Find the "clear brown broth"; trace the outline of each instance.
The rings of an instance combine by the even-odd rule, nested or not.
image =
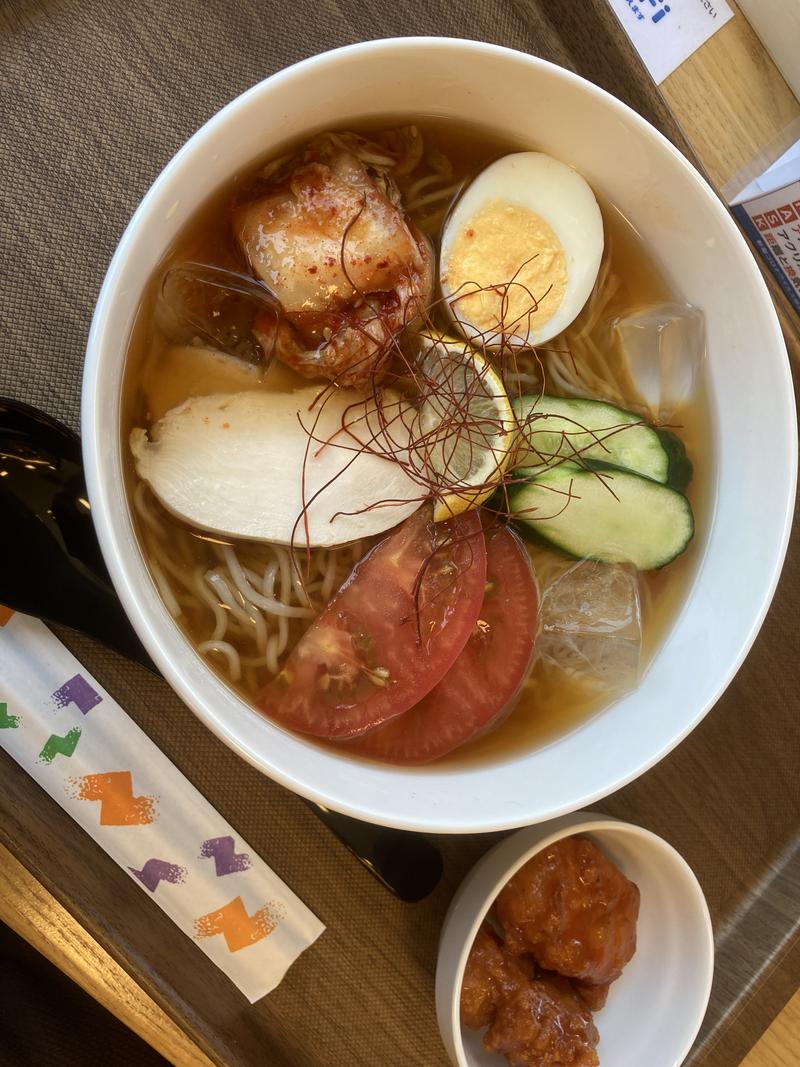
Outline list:
[[[168,370],[163,357],[168,345],[153,323],[156,291],[166,269],[173,263],[191,260],[242,271],[243,265],[230,230],[230,207],[246,187],[252,173],[276,153],[272,153],[224,186],[202,206],[179,235],[155,271],[144,294],[128,348],[122,403],[123,454],[129,457],[125,474],[130,492],[137,483],[127,444],[131,427],[150,424],[192,392],[181,369]],[[521,751],[545,745],[576,728],[608,706],[608,695],[537,662],[514,708],[497,728],[436,763],[438,769],[502,760]],[[695,400],[676,415],[671,427],[679,434],[694,465],[694,477],[687,492],[695,514],[697,535],[687,551],[663,570],[644,574],[643,667],[651,660],[675,620],[691,586],[704,545],[711,498],[711,447],[707,399],[701,389]],[[643,241],[614,204],[601,203],[612,267],[622,282],[608,309],[611,317],[651,304],[680,299],[646,250]],[[427,140],[432,141],[452,162],[456,179],[469,176],[503,153],[534,147],[506,141],[487,131],[437,120],[415,121]],[[181,522],[156,504],[161,521],[174,532],[189,565],[215,563],[209,539]],[[177,623],[194,646],[209,637],[208,611],[198,604],[197,611],[185,611]],[[300,381],[292,372],[275,366],[263,386],[282,390]],[[231,683],[220,670],[221,677],[252,703],[257,692],[251,685]],[[399,124],[396,120],[354,127],[364,134]],[[554,554],[538,545],[528,548],[534,563]],[[133,520],[142,544],[141,521],[132,509]],[[296,626],[292,638],[299,638],[303,626]],[[205,659],[216,670],[213,659]]]

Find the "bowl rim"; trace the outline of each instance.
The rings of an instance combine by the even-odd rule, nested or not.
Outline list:
[[[606,831],[627,833],[633,837],[647,840],[651,847],[659,848],[690,890],[705,935],[699,949],[702,954],[702,991],[697,1003],[697,1010],[684,1043],[674,1060],[674,1067],[680,1067],[693,1044],[707,1011],[713,981],[715,954],[713,926],[707,901],[696,874],[676,848],[659,835],[641,826],[604,814],[580,811],[554,820],[520,829],[496,844],[469,871],[456,891],[442,925],[435,981],[437,1017],[440,1029],[446,1026],[452,1037],[459,1067],[472,1067],[464,1049],[460,1016],[460,996],[467,959],[478,930],[500,891],[525,863],[537,854],[558,841],[577,834],[601,835]],[[505,853],[512,858],[502,869],[502,874],[493,878],[492,886],[474,916],[460,950],[454,976],[448,967],[447,985],[449,994],[446,999],[440,984],[444,985],[444,972],[439,970],[450,917],[464,906],[463,902],[473,884],[488,875]]]
[[[232,750],[281,785],[317,803],[353,817],[393,827],[429,832],[464,833],[508,830],[570,812],[601,799],[639,777],[672,751],[698,724],[727,688],[753,644],[773,597],[787,549],[792,520],[797,470],[796,412],[791,397],[791,373],[775,309],[755,260],[724,205],[698,172],[664,135],[619,99],[584,78],[549,61],[510,48],[461,38],[402,37],[357,43],[312,56],[270,75],[229,102],[202,125],[170,159],[140,202],[118,244],[101,287],[88,338],[82,395],[83,453],[88,493],[98,537],[111,578],[130,620],[166,680],[191,711]],[[632,128],[672,156],[700,197],[746,254],[741,268],[748,273],[747,288],[771,327],[772,337],[765,337],[765,347],[777,355],[786,387],[782,412],[773,413],[785,427],[792,489],[787,489],[776,552],[758,606],[742,636],[738,652],[713,688],[712,695],[696,707],[695,713],[646,760],[637,759],[607,784],[562,802],[542,813],[519,810],[500,816],[475,812],[468,823],[457,823],[429,807],[422,811],[381,799],[365,804],[342,796],[341,781],[313,780],[296,765],[291,771],[272,758],[267,745],[251,748],[238,726],[217,715],[189,670],[175,664],[161,647],[164,624],[146,605],[136,561],[126,548],[124,521],[114,514],[114,453],[100,439],[97,382],[104,366],[103,354],[128,250],[141,223],[177,171],[230,116],[260,94],[277,89],[313,68],[322,73],[327,64],[338,64],[355,54],[422,50],[427,49],[456,50],[468,55],[505,57],[545,71],[557,83],[572,85],[600,100]],[[214,673],[202,663],[203,678]]]

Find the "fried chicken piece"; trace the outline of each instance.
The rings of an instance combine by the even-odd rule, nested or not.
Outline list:
[[[552,971],[540,970],[537,975],[547,980],[556,980],[562,982],[568,982],[570,988],[586,1007],[593,1012],[600,1011],[605,1005],[610,987],[610,983],[600,985],[588,982],[575,978],[567,978]]]
[[[340,385],[362,387],[378,378],[392,351],[395,337],[429,305],[433,287],[433,253],[427,240],[405,216],[399,193],[386,167],[374,163],[376,148],[354,135],[321,134],[301,151],[270,170],[256,198],[233,211],[234,234],[255,275],[264,281],[281,306],[281,316],[267,313],[256,322],[255,334],[265,352],[273,354],[306,377],[327,377]]]
[[[461,1019],[464,1025],[474,1029],[480,1029],[490,1024],[499,1005],[525,985],[534,974],[531,962],[508,955],[494,930],[485,921],[478,931],[467,961],[461,991]]]
[[[599,1038],[591,1013],[574,993],[568,981],[557,976],[541,977],[527,983],[500,1004],[482,1043],[486,1049],[504,1054],[512,1067],[597,1067],[599,1060],[596,1050]]]
[[[500,893],[496,905],[497,918],[504,932],[506,949],[514,955],[530,954],[542,968],[597,986],[606,985],[616,979],[635,952],[639,897],[638,887],[624,876],[588,838],[573,836],[561,840],[537,854],[517,872]]]
[[[597,984],[586,982],[580,979],[572,979],[571,982],[573,989],[582,1002],[593,1012],[600,1011],[605,1005],[611,983]]]

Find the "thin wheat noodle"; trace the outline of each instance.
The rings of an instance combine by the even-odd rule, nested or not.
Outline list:
[[[298,564],[292,553],[291,556],[287,550],[278,548],[278,546],[273,546],[278,556],[286,558],[286,566],[294,592],[301,604],[310,605],[310,601],[304,585]],[[282,585],[282,595],[288,595],[288,591],[287,586]],[[284,572],[282,563],[282,577]]]
[[[193,587],[199,599],[207,605],[213,613],[215,621],[215,628],[211,640],[220,640],[225,636],[228,626],[228,616],[219,604],[218,598],[215,598],[205,581],[206,568],[199,564],[193,571]]]
[[[339,135],[334,133],[328,133],[327,135],[331,142],[340,148],[355,155],[361,162],[375,166],[391,168],[395,165],[396,159],[392,156],[380,153],[376,146],[374,150],[362,143],[347,141]]]
[[[179,603],[161,568],[155,558],[151,558],[151,568],[155,581],[165,605],[173,618],[177,618],[183,613],[183,609]]]
[[[266,652],[264,655],[250,656],[245,656],[240,654],[240,660],[243,668],[251,667],[263,667],[267,665]]]
[[[423,192],[429,185],[437,183],[445,179],[441,173],[432,173],[417,179],[409,185],[404,194],[405,200],[410,203]],[[408,210],[407,203],[403,206]]]
[[[238,591],[245,601],[274,615],[281,615],[292,618],[311,618],[315,614],[310,607],[293,607],[286,603],[263,595],[253,587],[241,566],[235,552],[230,545],[219,546],[219,551],[224,561]]]
[[[204,655],[213,652],[221,653],[226,659],[228,663],[228,673],[233,681],[238,681],[241,676],[241,663],[239,654],[233,646],[225,641],[215,641],[211,640],[200,643],[196,646],[198,651]]]
[[[279,657],[287,649],[289,638],[289,629],[288,620],[282,616],[278,618],[278,629],[276,647],[276,653]]]
[[[260,586],[262,595],[270,599],[275,599],[274,589],[278,566],[277,560],[272,560],[264,569],[263,573],[260,577],[250,568],[246,572],[252,583],[260,582]]]
[[[413,204],[413,208],[415,212],[424,210],[425,208],[442,200],[450,199],[455,193],[459,187],[458,183],[440,189],[434,190],[419,197]]]
[[[278,634],[274,634],[268,639],[265,658],[267,668],[273,675],[278,673],[279,668],[280,642]]]
[[[275,554],[277,558],[279,578],[279,596],[283,602],[288,602],[292,585],[289,560],[287,554],[276,552]]]
[[[420,224],[420,228],[424,230],[429,236],[435,234],[439,229],[444,219],[447,210],[448,204],[444,203],[438,210],[428,213],[424,216],[424,220]]]
[[[246,606],[252,610],[252,616],[255,632],[256,646],[259,653],[265,656],[268,637],[268,632],[267,623],[261,612],[251,603]]]
[[[271,600],[275,600],[274,591],[274,581],[277,570],[277,562],[273,561],[266,565],[263,572],[259,573],[255,568],[255,564],[251,565],[243,563],[242,568],[243,572],[247,578],[250,585],[256,589],[264,596]]]
[[[270,598],[274,598],[274,594],[275,582],[279,568],[277,560],[274,560],[265,568],[262,580],[262,594]]]
[[[450,198],[456,194],[462,183],[445,179],[439,175],[430,175],[411,184],[406,190],[403,197],[406,213],[416,213],[431,203]],[[438,189],[432,190],[428,188],[436,181],[446,180],[446,184]]]
[[[191,582],[184,572],[165,554],[163,546],[146,539],[148,549],[152,558],[151,562],[154,561],[160,566],[165,576],[170,575],[185,588],[191,593],[193,590]]]
[[[337,570],[338,570],[336,558],[333,554],[329,554],[323,578],[321,590],[321,597],[323,601],[327,603],[333,593],[336,582]]]
[[[188,530],[180,530],[180,535],[178,542],[185,566],[189,567],[193,566],[194,560],[196,559],[195,544],[196,539]]]
[[[205,579],[218,595],[221,602],[228,607],[233,617],[237,619],[245,626],[253,626],[253,620],[242,605],[237,599],[227,580],[216,570],[210,570],[206,572]]]
[[[600,397],[619,406],[646,412],[646,406],[634,383],[627,360],[611,330],[609,319],[609,307],[621,284],[621,278],[611,271],[609,250],[607,248],[594,289],[579,320],[554,341],[554,349],[542,353],[546,362],[549,385],[567,396]],[[603,326],[608,336],[602,348],[597,343],[596,336]]]
[[[133,496],[134,505],[135,509],[147,527],[160,539],[164,539],[165,533],[163,526],[157,518],[153,515],[144,499],[148,489],[147,483],[140,481],[137,486]]]

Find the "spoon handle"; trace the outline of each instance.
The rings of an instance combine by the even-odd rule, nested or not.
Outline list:
[[[126,658],[143,666],[158,676],[158,670],[130,624],[116,596],[110,590],[88,582],[79,586],[75,583],[80,595],[67,610],[62,604],[49,601],[39,593],[28,597],[23,590],[9,594],[9,590],[3,589],[3,603],[16,611],[39,618],[47,624],[63,625],[92,638]]]
[[[305,801],[321,820],[371,872],[387,888],[405,903],[416,903],[430,894],[439,882],[443,868],[442,856],[434,844],[423,835],[369,824],[330,810],[311,801]]]

